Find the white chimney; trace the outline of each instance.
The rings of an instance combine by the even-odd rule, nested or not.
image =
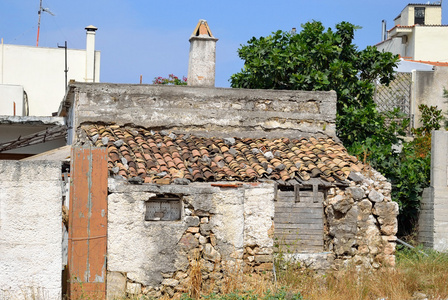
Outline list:
[[[96,31],[98,28],[92,25],[90,25],[85,28],[86,30],[86,69],[85,82],[96,82],[95,75],[95,37]]]
[[[187,82],[189,86],[203,86],[214,87],[215,83],[215,72],[216,50],[216,42],[219,40],[213,36],[206,20],[199,20],[199,21],[189,40],[190,42],[188,77]]]

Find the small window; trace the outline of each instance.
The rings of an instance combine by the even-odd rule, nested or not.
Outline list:
[[[424,25],[425,23],[425,7],[415,7],[414,10],[414,16],[415,20],[414,24],[419,24]]]
[[[149,198],[146,202],[146,208],[145,221],[164,221],[181,220],[181,197],[176,195],[167,194],[165,195],[158,195],[153,198]]]

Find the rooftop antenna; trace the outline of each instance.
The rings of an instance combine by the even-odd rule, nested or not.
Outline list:
[[[38,23],[37,36],[36,47],[38,47],[39,41],[40,28],[41,18],[42,12],[45,12],[53,16],[55,16],[55,14],[51,12],[48,8],[43,8],[42,5],[42,0],[40,0],[40,5],[38,13]]]

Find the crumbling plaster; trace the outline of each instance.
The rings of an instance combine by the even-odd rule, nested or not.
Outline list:
[[[212,136],[219,132],[221,137],[295,137],[325,134],[335,137],[336,96],[335,92],[314,91],[310,92],[212,88],[184,86],[96,84],[74,83],[70,87],[66,100],[61,107],[60,114],[64,114],[65,108],[73,104],[75,115],[73,121],[73,128],[78,128],[80,124],[97,122],[104,123],[112,123],[120,125],[133,124],[147,128],[175,130],[177,132],[189,132],[196,135],[205,136]]]
[[[273,184],[264,183],[253,186],[246,183],[241,189],[212,187],[208,184],[195,183],[187,186],[177,185],[158,186],[154,185],[129,185],[121,181],[109,179],[108,212],[108,271],[124,273],[130,281],[147,286],[159,286],[164,280],[164,274],[179,271],[186,272],[193,257],[189,251],[199,245],[192,227],[197,227],[203,237],[213,236],[214,242],[203,242],[204,257],[210,247],[208,260],[218,263],[228,261],[242,264],[245,246],[257,246],[271,254],[273,245],[271,233],[273,224],[274,208],[274,191]],[[182,195],[183,199],[182,217],[180,221],[145,221],[145,203],[148,199],[164,193]]]

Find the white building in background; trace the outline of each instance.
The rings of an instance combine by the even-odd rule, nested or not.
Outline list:
[[[442,25],[442,9],[441,0],[434,3],[418,4],[408,4],[398,16],[394,20],[394,27],[387,31],[387,36],[383,36],[383,40],[376,45],[377,49],[398,54],[403,58],[418,61],[444,62],[448,62],[448,25]]]
[[[0,46],[0,160],[5,159],[17,160],[67,145],[66,136],[67,129],[64,117],[53,117],[52,115],[57,112],[66,92],[66,81],[74,80],[80,82],[100,82],[100,52],[95,50],[95,35],[97,28],[92,25],[85,28],[87,33],[85,50],[37,47],[4,44],[2,39]]]
[[[59,106],[65,94],[66,85],[65,72],[65,48],[52,48],[4,44],[2,39],[0,47],[0,115],[15,116],[49,116],[58,111]],[[82,82],[100,82],[100,52],[95,50],[95,35],[97,28],[89,25],[86,29],[87,34],[85,50],[67,49],[67,79]]]

